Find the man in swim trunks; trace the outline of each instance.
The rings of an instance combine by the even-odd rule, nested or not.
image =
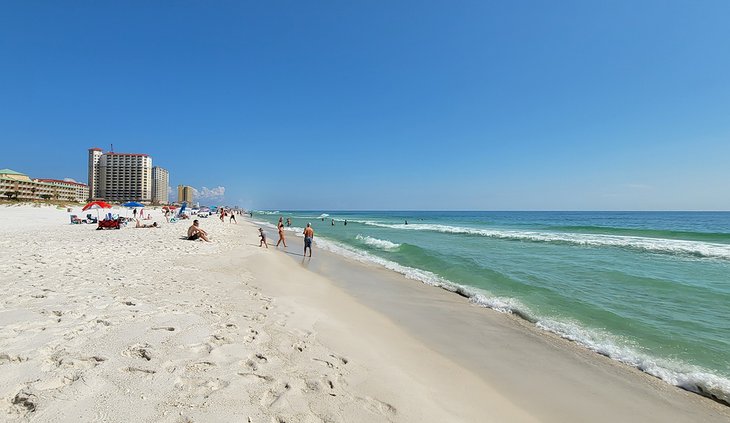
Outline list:
[[[199,228],[199,222],[197,219],[193,221],[193,224],[189,228],[187,234],[187,240],[194,240],[201,239],[207,242],[210,242],[207,236],[207,232]]]
[[[307,248],[309,248],[309,257],[313,256],[312,255],[312,241],[314,236],[314,232],[312,228],[310,223],[307,223],[307,225],[303,233],[305,237],[304,240],[304,254],[306,255]]]

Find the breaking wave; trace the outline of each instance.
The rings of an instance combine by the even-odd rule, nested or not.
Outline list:
[[[730,244],[712,243],[697,241],[616,235],[573,233],[561,233],[530,231],[483,229],[433,224],[389,224],[370,221],[363,221],[367,225],[396,229],[439,232],[444,233],[486,237],[514,241],[561,244],[583,246],[606,247],[613,247],[647,251],[648,252],[730,260]]]

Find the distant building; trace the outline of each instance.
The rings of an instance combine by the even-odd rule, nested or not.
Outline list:
[[[165,169],[155,165],[152,169],[152,202],[156,204],[167,204],[169,196],[168,187],[169,189],[169,172]]]
[[[193,188],[190,186],[182,185],[178,185],[178,203],[186,202],[192,205],[193,199]]]
[[[34,179],[34,181],[46,183],[52,185],[54,188],[54,195],[56,192],[65,197],[64,199],[66,199],[78,202],[85,202],[89,197],[89,186],[85,184],[71,181],[52,179]]]
[[[141,202],[152,202],[152,158],[146,154],[136,154],[109,152],[105,153],[100,149],[93,148],[89,150],[88,166],[89,164],[90,196],[95,199],[101,199],[112,202],[136,201]]]
[[[81,183],[52,179],[32,179],[26,175],[10,169],[0,169],[0,195],[6,198],[15,198],[19,200],[32,200],[45,199],[63,201],[84,202],[88,196],[88,186]]]
[[[89,195],[89,199],[101,199],[99,180],[99,168],[98,164],[103,152],[100,148],[90,148],[88,151],[88,173]]]

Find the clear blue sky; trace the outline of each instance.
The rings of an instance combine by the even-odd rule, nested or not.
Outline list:
[[[730,210],[730,2],[726,1],[576,1],[326,1],[216,1],[99,2],[95,1],[4,1],[0,18],[0,165],[39,177],[69,177],[86,182],[86,148],[94,147],[152,154],[154,164],[170,169],[172,182],[210,188],[225,186],[225,199],[210,201],[273,209],[684,209]]]

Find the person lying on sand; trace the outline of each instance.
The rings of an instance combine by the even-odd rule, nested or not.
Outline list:
[[[207,242],[210,242],[208,238],[207,232],[199,228],[199,222],[196,218],[192,224],[189,228],[187,234],[187,240],[194,240],[201,239]]]
[[[135,218],[136,222],[135,228],[157,228],[158,226],[157,222],[152,223],[151,225],[149,224],[141,224],[139,220],[140,219],[136,219]]]

